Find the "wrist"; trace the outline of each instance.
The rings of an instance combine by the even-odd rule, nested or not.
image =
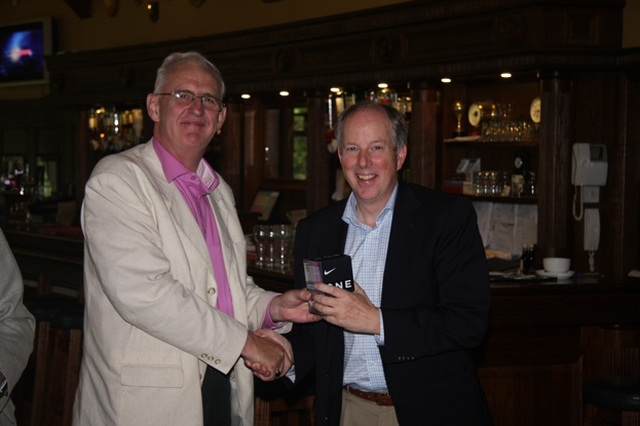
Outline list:
[[[281,317],[281,312],[279,304],[278,299],[282,297],[281,295],[277,295],[272,298],[268,303],[267,314],[269,321],[274,324],[284,321]],[[272,327],[267,327],[270,328]]]
[[[247,336],[243,347],[240,356],[245,359],[248,357],[251,352],[252,348],[254,344],[252,339],[253,337],[252,333],[248,330],[247,331]]]

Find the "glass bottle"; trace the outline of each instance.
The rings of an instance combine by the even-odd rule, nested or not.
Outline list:
[[[530,196],[536,196],[537,194],[537,188],[536,173],[534,172],[529,172],[527,176],[527,180],[525,186],[525,195]]]

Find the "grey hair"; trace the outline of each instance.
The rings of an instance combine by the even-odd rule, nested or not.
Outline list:
[[[382,104],[372,101],[362,101],[350,106],[339,116],[335,131],[335,135],[338,143],[338,150],[344,150],[344,136],[343,134],[344,124],[349,117],[360,111],[367,109],[381,109],[387,114],[392,126],[392,131],[396,153],[399,153],[402,148],[407,145],[408,137],[408,126],[405,118],[400,112],[390,105]]]
[[[218,95],[223,100],[225,93],[225,84],[221,73],[218,68],[201,54],[194,51],[188,52],[176,52],[169,55],[165,58],[162,64],[158,69],[154,88],[154,92],[157,93],[162,91],[168,75],[172,72],[175,67],[187,63],[193,63],[199,65],[205,70],[211,74],[218,83],[220,92]]]

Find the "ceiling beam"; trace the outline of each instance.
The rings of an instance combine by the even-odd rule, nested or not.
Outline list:
[[[79,18],[84,19],[92,17],[92,13],[91,0],[63,0],[63,2],[67,4],[76,14]]]

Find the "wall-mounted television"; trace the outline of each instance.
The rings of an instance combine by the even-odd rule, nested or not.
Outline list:
[[[52,18],[47,17],[28,21],[4,24],[0,24],[0,86],[35,84],[48,82],[48,76],[45,61],[45,57],[54,53],[54,23]]]

